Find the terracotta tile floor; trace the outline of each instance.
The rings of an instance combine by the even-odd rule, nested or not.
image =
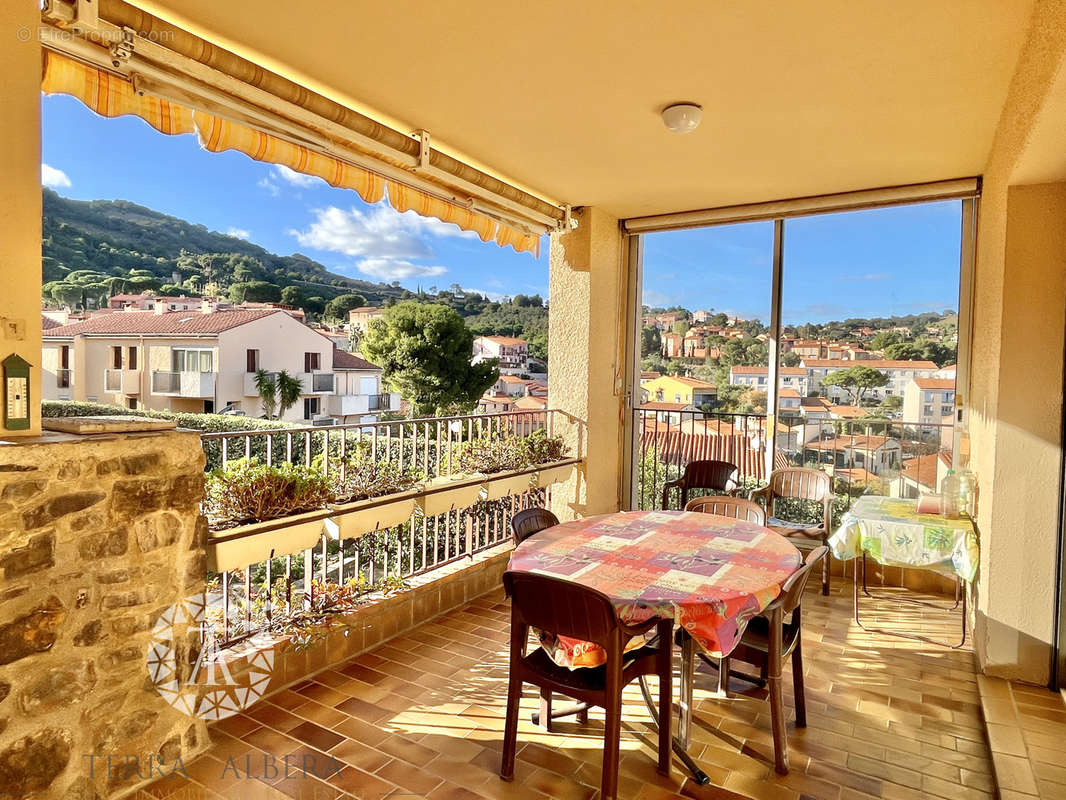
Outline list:
[[[494,592],[295,688],[284,691],[213,727],[211,752],[188,764],[189,780],[176,776],[150,787],[139,797],[313,798],[358,797],[367,800],[590,799],[598,796],[602,718],[593,713],[588,726],[560,720],[553,735],[528,722],[536,697],[528,686],[523,707],[516,781],[507,784],[497,777],[506,683],[508,606],[501,592]],[[833,597],[823,598],[812,589],[803,603],[809,727],[789,730],[792,773],[778,777],[772,770],[768,708],[760,693],[735,680],[736,697],[723,701],[708,697],[712,675],[699,676],[692,751],[717,786],[696,786],[676,761],[670,780],[658,776],[653,766],[654,740],[636,685],[627,690],[619,796],[631,800],[752,797],[773,800],[869,798],[986,798],[994,796],[991,759],[985,739],[971,653],[862,632],[851,621],[850,585],[837,579]],[[958,616],[870,600],[869,607],[896,625],[948,638],[957,633]],[[294,764],[295,776],[262,774],[265,755]],[[232,755],[240,774],[225,765]],[[331,769],[327,752],[341,768]]]
[[[1003,800],[1066,800],[1066,761],[1063,744],[1066,739],[1066,703],[1062,694],[1045,689],[981,676],[978,683],[998,783]]]

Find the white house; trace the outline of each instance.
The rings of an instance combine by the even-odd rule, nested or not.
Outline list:
[[[730,367],[730,385],[737,385],[748,386],[761,391],[767,391],[768,367],[763,365],[755,366],[741,366],[735,365]],[[809,392],[808,371],[798,367],[778,367],[778,381],[779,389],[790,389],[796,391],[799,396],[806,396]]]
[[[955,395],[955,378],[914,378],[906,386],[903,397],[903,421],[907,423],[916,423],[924,425],[938,425],[944,422],[944,417],[951,417],[954,411]]]
[[[853,360],[829,359],[810,359],[804,358],[801,362],[801,367],[806,370],[810,391],[830,397],[836,405],[849,398],[849,393],[840,387],[824,385],[824,378],[835,372],[858,366],[867,367],[883,372],[888,376],[887,386],[868,389],[865,396],[871,399],[882,400],[887,396],[903,396],[907,384],[913,379],[930,377],[939,369],[932,361],[864,360],[859,363]]]
[[[264,413],[254,380],[258,369],[273,373],[284,370],[300,380],[303,388],[299,400],[283,414],[285,420],[310,421],[332,416],[370,421],[376,417],[369,398],[380,395],[380,370],[359,358],[355,369],[335,371],[335,344],[282,310],[270,309],[214,311],[207,307],[202,310],[170,312],[158,306],[151,312],[115,312],[44,331],[42,395],[45,399],[95,401],[134,409],[143,408],[207,413],[230,409],[255,417]],[[348,372],[358,373],[354,381],[348,379]],[[331,398],[361,397],[359,401]]]
[[[501,371],[507,370],[520,371],[526,370],[529,358],[528,343],[521,338],[502,336],[481,336],[474,339],[473,346],[473,364],[492,358],[498,359]]]

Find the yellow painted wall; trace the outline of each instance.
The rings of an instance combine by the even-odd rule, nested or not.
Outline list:
[[[23,328],[15,339],[7,331],[7,325],[0,333],[0,360],[15,352],[31,363],[31,430],[8,433],[0,429],[0,435],[37,434],[40,430],[39,401],[41,397],[40,365],[42,361],[40,303],[41,270],[40,109],[40,48],[35,35],[39,19],[39,5],[32,0],[8,0],[0,5],[0,73],[3,77],[2,118],[0,127],[0,241],[0,317],[18,322]]]
[[[552,233],[550,248],[550,291],[553,306],[566,310],[550,316],[549,391],[552,406],[588,423],[584,434],[586,466],[584,477],[576,477],[553,492],[553,511],[562,518],[615,511],[620,507],[621,470],[629,466],[622,452],[623,391],[622,344],[623,333],[623,242],[617,219],[595,208],[586,208],[579,217],[579,229],[565,234]],[[571,448],[576,447],[576,437],[571,437]]]
[[[1048,682],[1054,621],[1057,527],[1066,292],[1066,188],[1059,163],[1036,164],[1030,143],[1040,140],[1045,129],[1060,137],[1065,120],[1048,115],[1061,106],[1062,74],[1066,49],[1066,4],[1055,0],[1037,0],[1031,27],[1004,105],[984,176],[978,227],[974,289],[972,356],[969,387],[960,387],[966,408],[971,469],[977,473],[979,492],[977,521],[981,537],[981,566],[976,587],[975,652],[985,673],[1037,683]],[[1043,174],[1047,183],[1019,186],[1016,177],[1020,170],[1028,177]]]
[[[657,402],[657,392],[661,389],[663,393],[662,402],[679,402],[692,404],[693,400],[693,388],[686,384],[670,376],[662,376],[641,383],[641,388],[647,392],[647,398],[649,402]],[[680,394],[680,401],[676,398]]]

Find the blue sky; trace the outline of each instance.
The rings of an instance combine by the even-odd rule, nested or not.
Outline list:
[[[122,199],[250,240],[277,254],[304,253],[339,274],[374,281],[398,281],[407,288],[459,285],[496,297],[548,292],[547,246],[539,259],[478,240],[454,226],[364,203],[354,192],[332,188],[319,179],[263,164],[236,153],[212,154],[200,149],[194,136],[163,136],[136,118],[103,119],[66,95],[43,97],[43,180],[64,196],[79,199]],[[786,324],[856,317],[901,315],[957,307],[961,204],[948,202],[803,218],[786,222],[783,317]],[[644,303],[720,310],[766,320],[769,310],[772,224],[763,222],[648,235],[645,248]]]
[[[548,283],[547,247],[543,245],[541,258],[482,242],[474,235],[410,212],[400,215],[385,204],[367,205],[352,191],[333,188],[320,179],[259,163],[239,153],[209,153],[199,148],[195,135],[165,136],[135,117],[101,118],[70,96],[43,96],[43,180],[62,195],[75,199],[124,199],[222,232],[237,235],[283,256],[299,251],[342,275],[372,281],[397,281],[409,288],[449,287],[453,283],[494,296],[540,293],[547,297]]]
[[[951,201],[800,218],[785,221],[782,314],[784,324],[838,320],[846,318],[904,315],[958,308],[961,202]],[[759,222],[648,235],[644,251],[644,296],[645,304],[713,309],[749,318],[769,319],[773,223]]]

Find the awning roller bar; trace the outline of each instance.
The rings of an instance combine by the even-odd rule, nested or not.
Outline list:
[[[978,197],[980,193],[980,177],[971,177],[921,184],[881,188],[825,195],[765,202],[634,218],[623,221],[623,228],[627,233],[636,234],[793,217],[875,208],[893,205]]]
[[[534,234],[557,228],[565,217],[564,209],[421,143],[419,139],[392,129],[154,17],[119,0],[99,4],[99,19],[59,28],[49,21],[64,21],[69,6],[60,0],[46,5],[40,41],[47,48],[129,79],[140,75],[140,89],[168,100],[187,103],[193,100],[215,115],[263,128],[274,135],[311,147],[455,204],[475,209]],[[132,47],[119,58],[113,56],[114,45],[130,41],[132,30]],[[232,74],[209,65],[209,60],[233,66]],[[198,53],[197,59],[182,54],[179,49]],[[236,75],[254,76],[254,85]],[[330,114],[333,119],[311,110],[309,106]]]

